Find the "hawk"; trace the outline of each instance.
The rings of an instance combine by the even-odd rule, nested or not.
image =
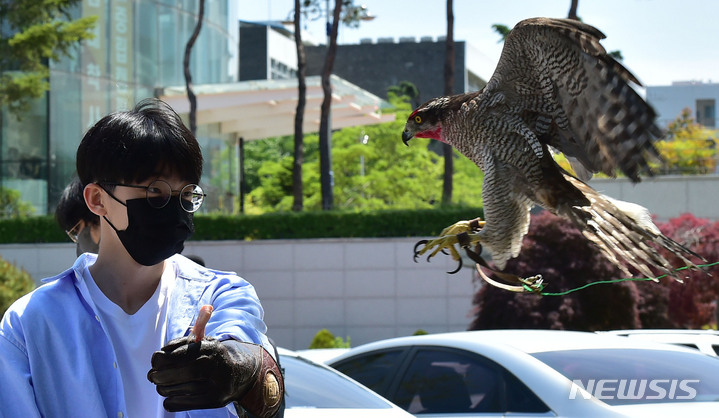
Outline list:
[[[600,43],[605,34],[588,24],[568,19],[534,18],[519,22],[508,35],[494,74],[481,91],[436,98],[421,105],[409,116],[402,135],[405,145],[413,137],[432,138],[451,145],[481,168],[485,174],[483,182],[484,222],[462,221],[445,229],[439,238],[429,241],[417,254],[430,252],[430,258],[446,247],[457,260],[460,256],[454,246],[478,243],[490,251],[497,268],[503,269],[509,259],[518,255],[530,221],[530,210],[535,204],[572,221],[588,239],[597,245],[603,254],[629,276],[625,262],[648,277],[654,277],[651,267],[671,276],[676,269],[650,243],[654,243],[678,256],[686,266],[696,267],[688,257],[695,254],[662,234],[652,221],[647,209],[632,203],[619,201],[599,193],[583,182],[599,171],[613,177],[619,170],[635,183],[640,181],[640,174],[652,175],[648,162],[661,159],[653,143],[664,134],[655,122],[656,113],[629,84],[642,85],[631,73],[607,53]],[[566,156],[575,174],[570,174],[555,162],[551,154],[558,151]]]

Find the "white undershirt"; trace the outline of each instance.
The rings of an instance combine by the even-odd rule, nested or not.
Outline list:
[[[116,356],[123,383],[128,418],[142,418],[146,417],[169,418],[176,415],[165,411],[162,405],[163,398],[158,394],[154,385],[147,378],[147,374],[151,367],[151,355],[163,346],[166,333],[166,320],[169,298],[175,282],[176,272],[172,263],[166,263],[159,286],[147,302],[134,315],[129,315],[113,302],[109,300],[96,284],[88,269],[84,269],[83,275],[91,296],[108,331]]]

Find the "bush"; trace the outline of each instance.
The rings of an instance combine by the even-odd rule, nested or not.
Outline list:
[[[344,348],[350,348],[350,339],[348,335],[346,341],[339,337],[335,337],[330,331],[326,329],[322,329],[315,335],[308,349]]]
[[[195,228],[194,241],[217,240],[296,239],[309,238],[333,238],[430,236],[439,234],[443,228],[461,219],[471,219],[483,215],[482,208],[439,208],[419,210],[389,210],[360,212],[322,211],[271,213],[259,215],[198,215],[194,217]],[[51,215],[25,218],[0,220],[0,243],[24,243],[69,242],[68,238]]]
[[[35,288],[35,283],[31,276],[24,270],[19,268],[0,257],[0,310],[3,314],[15,300],[31,291]]]
[[[38,216],[7,219],[0,219],[0,243],[36,243],[59,242],[70,242],[69,238],[58,224],[54,217],[49,216]]]

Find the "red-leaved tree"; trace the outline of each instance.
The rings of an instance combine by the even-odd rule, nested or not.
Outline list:
[[[647,328],[663,327],[678,328],[697,328],[716,323],[717,301],[719,297],[719,266],[714,266],[699,270],[681,270],[680,275],[683,279],[683,284],[667,278],[662,280],[663,289],[657,290],[653,283],[638,283],[639,295],[646,295],[644,300],[640,300],[639,307],[643,326]],[[719,261],[719,223],[696,217],[690,214],[684,214],[665,223],[659,223],[659,228],[663,233],[711,262]],[[677,258],[666,251],[662,254],[676,265],[681,265]]]
[[[559,296],[543,296],[527,293],[515,293],[484,284],[475,296],[476,317],[469,329],[524,328],[590,330],[635,328],[640,326],[636,289],[632,282],[622,282],[615,284],[594,286],[578,291]],[[541,273],[546,284],[545,292],[561,293],[584,285],[591,282],[621,278],[621,272],[600,254],[598,250],[568,221],[546,212],[532,216],[529,232],[525,237],[520,255],[508,262],[505,271],[525,277]]]
[[[716,304],[719,297],[719,266],[702,271],[684,270],[679,274],[686,278],[683,284],[665,277],[658,283],[650,281],[624,281],[595,285],[565,294],[543,296],[526,293],[514,293],[484,284],[474,297],[475,318],[469,329],[525,328],[567,329],[592,331],[597,330],[636,328],[697,328],[715,322]],[[557,294],[566,292],[592,282],[623,279],[623,274],[600,254],[597,248],[585,239],[570,222],[545,212],[533,216],[528,234],[524,239],[522,251],[518,257],[509,261],[505,271],[526,277],[541,273],[546,283],[544,292]],[[666,223],[658,223],[662,232],[711,262],[719,260],[719,223],[696,218],[691,215],[683,215]],[[674,265],[681,265],[677,259]]]

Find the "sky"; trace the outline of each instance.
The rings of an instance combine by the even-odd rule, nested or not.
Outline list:
[[[676,81],[719,82],[719,0],[579,0],[578,13],[583,21],[600,29],[607,37],[602,43],[608,51],[620,50],[624,58],[623,64],[634,73],[645,86],[668,85]],[[571,0],[454,0],[454,38],[458,41],[465,41],[485,58],[490,74],[500,56],[502,47],[498,36],[491,26],[496,23],[512,27],[521,20],[533,17],[567,17]],[[417,37],[446,35],[446,0],[355,0],[355,4],[365,4],[375,19],[361,24],[357,29],[340,26],[338,40],[340,44],[358,43],[363,38],[399,37],[412,36]],[[294,0],[239,0],[239,19],[251,21],[285,20],[292,11]],[[322,43],[325,39],[324,17],[307,24],[307,32]]]

